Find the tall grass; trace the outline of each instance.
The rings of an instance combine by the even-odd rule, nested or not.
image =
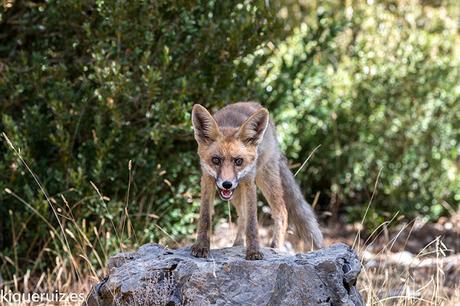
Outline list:
[[[34,179],[40,191],[44,196],[53,214],[54,220],[48,219],[23,198],[8,188],[3,191],[16,199],[47,225],[49,237],[39,252],[32,269],[23,270],[19,264],[16,252],[18,244],[23,232],[27,230],[27,221],[23,223],[18,231],[10,210],[13,238],[11,247],[15,254],[14,259],[0,253],[0,258],[3,263],[1,271],[16,271],[11,275],[3,275],[4,279],[3,284],[5,291],[22,292],[52,292],[58,288],[61,292],[89,292],[91,285],[100,280],[101,276],[106,274],[106,263],[114,249],[125,251],[138,244],[126,204],[122,217],[115,219],[100,215],[99,226],[88,229],[86,220],[76,220],[72,210],[75,205],[69,204],[64,194],[60,194],[58,199],[49,196],[45,188],[38,177],[23,158],[20,152],[5,134],[1,134],[11,149]],[[53,264],[43,272],[39,273],[38,266],[46,255],[54,259]],[[100,200],[102,206],[107,210],[107,204],[108,198],[102,195],[95,183],[90,182]],[[131,166],[131,160],[128,165],[130,173],[126,203],[128,203],[130,186],[132,181]],[[133,246],[124,244],[122,237],[126,237],[133,242]],[[87,236],[88,230],[92,231],[96,239],[91,239]],[[115,249],[109,242],[116,241],[117,245]]]
[[[99,225],[89,229],[86,220],[76,220],[73,213],[74,203],[69,203],[63,193],[57,198],[48,195],[46,189],[7,136],[3,132],[3,137],[35,181],[40,191],[44,196],[53,213],[53,220],[47,218],[19,195],[7,188],[4,191],[26,207],[48,227],[48,236],[31,269],[22,269],[15,251],[18,243],[27,227],[27,220],[21,225],[15,224],[12,211],[10,213],[13,237],[13,258],[0,253],[0,259],[2,263],[0,271],[15,271],[3,276],[3,290],[17,292],[51,292],[57,289],[61,292],[80,292],[89,293],[92,286],[108,273],[106,263],[114,251],[128,251],[145,242],[138,238],[133,228],[128,205],[131,185],[133,178],[131,160],[128,164],[129,178],[127,185],[126,204],[122,214],[117,218],[111,218],[101,215]],[[403,230],[412,230],[414,222],[410,222],[390,237],[388,226],[396,221],[397,214],[390,220],[377,227],[365,240],[362,236],[362,230],[367,214],[365,213],[361,222],[358,226],[352,244],[362,261],[362,270],[358,282],[358,287],[367,305],[460,305],[460,288],[458,284],[453,288],[446,286],[445,273],[446,248],[439,236],[414,256],[404,263],[404,253],[393,253],[392,247]],[[108,198],[102,194],[95,183],[91,183],[102,205],[106,210]],[[371,253],[370,248],[378,238],[386,240],[378,253]],[[177,241],[161,228],[164,234],[164,240],[174,241],[174,246],[182,246],[185,242]],[[44,259],[52,257],[54,261],[44,270],[38,268]],[[89,239],[88,231],[93,232],[95,239]],[[416,274],[420,270],[425,270],[423,274]],[[232,227],[232,222],[230,218],[228,226]],[[372,203],[372,196],[366,211]],[[112,245],[110,241],[116,241],[116,245]]]

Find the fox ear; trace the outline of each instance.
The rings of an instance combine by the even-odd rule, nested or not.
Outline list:
[[[204,107],[199,104],[194,104],[192,111],[192,123],[194,128],[194,132],[196,141],[200,144],[209,144],[216,140],[220,133],[217,123],[209,112]]]
[[[262,139],[263,136],[268,125],[269,119],[269,113],[264,107],[250,116],[243,124],[240,128],[238,132],[238,137],[244,142],[249,144],[258,145]]]

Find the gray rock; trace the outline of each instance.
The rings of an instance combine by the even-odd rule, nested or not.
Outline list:
[[[173,250],[168,250],[157,244],[148,244],[143,246],[136,252],[119,254],[111,258],[109,262],[110,273],[104,280],[95,286],[89,295],[85,304],[91,305],[364,305],[356,286],[356,280],[360,271],[360,262],[354,251],[344,244],[336,244],[321,250],[304,254],[290,255],[268,248],[263,248],[265,259],[258,261],[249,261],[244,258],[244,248],[236,247],[212,250],[208,260],[191,257],[189,247]]]

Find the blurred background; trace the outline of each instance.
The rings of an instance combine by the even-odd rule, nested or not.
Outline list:
[[[96,279],[109,255],[150,242],[159,242],[173,247],[192,240],[199,204],[199,183],[200,171],[190,117],[192,104],[199,103],[214,111],[234,101],[258,101],[268,108],[278,128],[279,139],[292,167],[308,201],[313,203],[324,228],[330,230],[358,223],[364,237],[389,220],[408,222],[415,219],[435,223],[455,215],[460,201],[460,9],[459,0],[346,0],[308,1],[304,0],[226,1],[209,0],[177,1],[54,0],[38,1],[3,0],[0,13],[0,168],[0,272],[7,285],[19,287],[27,280],[43,277],[69,285],[91,274]],[[219,201],[216,205],[217,220],[230,217],[227,204]],[[260,196],[260,218],[269,220],[269,211]],[[304,167],[299,167],[311,155]]]

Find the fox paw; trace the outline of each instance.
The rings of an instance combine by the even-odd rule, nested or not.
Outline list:
[[[259,251],[255,251],[247,250],[246,253],[246,259],[249,260],[260,260],[264,258],[263,253]]]
[[[191,251],[191,255],[195,257],[203,258],[207,258],[209,253],[210,245],[209,247],[209,242],[203,241],[205,242],[200,242],[198,241],[192,246]]]

